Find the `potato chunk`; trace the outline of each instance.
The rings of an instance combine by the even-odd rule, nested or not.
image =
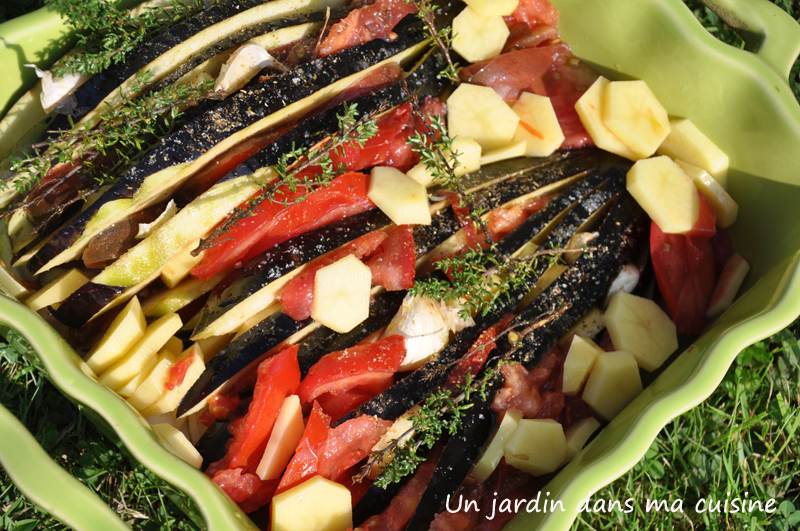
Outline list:
[[[603,351],[594,341],[575,335],[564,363],[563,376],[563,385],[562,389],[565,395],[574,396],[578,394],[586,381],[598,355]]]
[[[674,161],[693,179],[696,186],[706,199],[714,210],[716,214],[716,225],[722,228],[726,228],[732,225],[736,220],[738,216],[738,205],[717,180],[704,169],[685,162],[681,160]]]
[[[600,426],[600,422],[592,416],[581,420],[573,424],[565,431],[566,445],[566,451],[565,462],[569,461],[583,448],[590,437]]]
[[[430,208],[425,187],[395,168],[387,167],[376,167],[372,168],[368,196],[395,224],[420,224],[427,225],[431,224]]]
[[[526,141],[525,156],[549,156],[560,147],[565,138],[552,104],[549,97],[523,92],[512,108],[521,118],[512,141]]]
[[[127,353],[100,375],[100,379],[102,383],[113,390],[119,389],[128,381],[138,374],[167,342],[182,326],[180,316],[174,312],[160,318],[147,327],[144,335]]]
[[[488,151],[482,155],[480,161],[481,165],[486,165],[504,160],[520,157],[525,155],[526,146],[526,142],[523,140]]]
[[[348,489],[344,486],[319,476],[315,476],[310,479],[294,487],[275,496],[272,501],[271,524],[272,531],[345,531],[352,526],[352,518],[351,495]]]
[[[155,402],[166,392],[166,385],[170,376],[170,370],[180,358],[181,352],[176,353],[164,347],[158,355],[158,360],[148,376],[139,386],[134,393],[127,401],[138,410],[142,411]]]
[[[626,351],[602,352],[596,360],[585,387],[582,397],[583,401],[605,419],[611,420],[635,398],[643,389],[638,366],[633,354]]]
[[[256,471],[257,475],[263,480],[280,479],[282,473],[294,454],[296,448],[302,437],[304,429],[302,411],[298,395],[291,395],[285,398],[282,405],[263,455]]]
[[[142,411],[142,415],[146,417],[162,414],[174,411],[188,391],[200,377],[205,369],[203,353],[196,343],[194,344],[181,354],[179,362],[188,365],[182,382],[171,389],[169,389],[155,402]],[[189,411],[184,416],[194,413],[194,411]]]
[[[645,370],[652,371],[658,368],[678,347],[676,327],[669,317],[654,301],[623,292],[619,292],[610,299],[604,318],[610,337],[615,348],[631,352],[639,365]]]
[[[86,362],[95,373],[99,374],[119,359],[144,336],[147,325],[138,297],[134,297],[115,318],[102,338],[87,356]]]
[[[507,463],[534,476],[539,476],[555,471],[564,460],[566,453],[566,442],[562,424],[550,419],[520,419],[516,429],[506,442],[504,446],[504,456]]]
[[[705,169],[724,189],[727,184],[727,177],[729,165],[729,157],[688,119],[672,119],[670,123],[670,132],[658,148],[658,154],[664,155],[683,160],[690,164]]]
[[[644,81],[635,81],[617,81],[609,83],[604,89],[602,99],[602,113],[604,125],[612,132],[639,158],[647,158],[654,154],[671,130],[667,112]]]
[[[602,98],[605,88],[611,82],[603,77],[599,77],[575,104],[575,108],[584,127],[596,145],[602,149],[632,160],[636,160],[640,158],[626,145],[603,123],[602,114]]]
[[[311,315],[314,320],[335,331],[341,333],[349,332],[369,316],[369,306],[371,282],[372,277],[370,268],[353,256],[351,255],[320,269],[317,273],[314,285],[314,292]]]
[[[465,3],[480,14],[484,16],[497,16],[499,17],[511,15],[516,9],[519,3],[519,0],[465,0]]]
[[[510,144],[519,121],[518,116],[492,88],[462,83],[450,96],[447,101],[448,109],[448,130],[451,136],[471,138],[480,144],[484,152]]]
[[[499,56],[510,33],[505,22],[501,16],[488,16],[480,14],[468,6],[460,14],[455,17],[452,23],[452,32],[454,36],[452,42],[452,48],[470,62],[477,62]]]
[[[699,199],[694,181],[675,163],[669,157],[661,156],[636,162],[627,175],[627,189],[650,217],[665,233],[682,234],[691,230],[699,216]]]
[[[522,412],[515,409],[509,409],[505,413],[499,426],[478,462],[473,467],[473,474],[479,483],[484,483],[496,468],[503,456],[503,451],[505,443],[516,429],[522,417]]]
[[[481,164],[481,146],[474,140],[467,138],[457,138],[453,140],[452,151],[457,154],[458,165],[455,167],[454,172],[457,177],[480,170]],[[434,177],[431,172],[426,166],[424,162],[420,162],[409,170],[406,175],[425,187],[429,187],[434,184]],[[452,153],[448,152],[446,155],[452,164],[453,160]]]
[[[64,300],[90,280],[78,269],[72,269],[50,282],[33,295],[25,300],[25,304],[33,311],[37,311],[48,306],[56,305]]]

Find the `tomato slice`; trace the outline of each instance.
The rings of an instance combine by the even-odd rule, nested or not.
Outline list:
[[[393,335],[374,342],[335,352],[326,355],[310,369],[308,374],[301,384],[298,392],[301,402],[308,403],[325,394],[335,397],[349,396],[354,398],[342,398],[337,402],[329,402],[329,405],[336,405],[338,411],[326,411],[335,417],[339,418],[367,399],[385,390],[391,385],[393,376],[404,359],[406,351],[404,338],[399,335]],[[354,397],[364,399],[359,403]],[[345,406],[350,409],[341,411]]]
[[[219,471],[214,475],[213,480],[231,499],[235,501],[244,512],[248,513],[253,512],[270,502],[277,487],[277,480],[263,481],[256,474],[244,472],[243,468],[225,469]]]
[[[350,468],[368,456],[372,448],[394,422],[367,415],[363,415],[345,422],[329,431],[319,463],[318,473],[324,477],[333,481],[339,481]]]
[[[409,225],[400,225],[389,231],[388,237],[381,245],[375,255],[366,262],[372,273],[372,284],[376,286],[383,286],[389,291],[395,291],[408,289],[414,284],[416,258],[413,231]]]
[[[233,436],[226,449],[226,457],[228,461],[228,468],[245,468],[257,465],[264,450],[284,399],[288,396],[296,393],[300,383],[300,372],[297,357],[298,345],[293,345],[261,363],[258,368],[258,374],[251,403],[245,416],[230,425]]]
[[[319,50],[319,57],[325,57],[334,53],[380,38],[388,36],[397,23],[408,14],[417,12],[417,8],[414,3],[403,0],[377,0],[373,5],[369,5],[353,11],[344,19],[333,26],[328,35],[321,44]]]
[[[703,196],[700,194],[700,214],[693,230],[686,234],[668,234],[663,232],[655,222],[651,222],[650,248],[656,280],[668,311],[679,333],[698,335],[705,328],[707,321],[705,313],[716,283],[717,275],[715,252],[709,241],[716,234],[715,221],[715,213]]]
[[[294,455],[282,477],[276,491],[278,494],[295,486],[310,477],[317,474],[319,458],[321,454],[328,435],[331,417],[325,414],[318,403],[314,403],[313,407],[301,439],[297,447]]]
[[[546,0],[521,0],[513,13],[509,16],[504,18],[509,27],[520,23],[525,24],[532,30],[541,25],[556,26],[558,22],[558,12],[556,8]]]
[[[299,203],[288,206],[284,204],[304,195],[304,188],[293,192],[286,187],[281,187],[276,198],[277,202],[266,200],[259,205],[257,215],[245,218],[231,228],[228,234],[222,235],[216,244],[206,250],[201,264],[190,272],[199,279],[207,279],[243,260],[248,260],[268,249],[293,237],[337,220],[374,208],[372,201],[367,197],[369,178],[366,174],[352,172],[336,177],[329,187],[322,188],[311,194]]]
[[[458,362],[451,372],[445,385],[447,388],[454,389],[458,386],[464,384],[466,375],[469,374],[474,378],[480,371],[489,355],[497,346],[495,340],[498,334],[504,330],[508,324],[513,318],[513,313],[503,318],[499,322],[482,332],[470,350],[467,356]]]
[[[282,309],[285,314],[296,320],[304,320],[310,317],[312,307],[314,282],[318,270],[350,255],[360,259],[372,255],[388,236],[385,232],[377,230],[366,234],[354,240],[344,247],[318,258],[307,264],[306,268],[288,282],[277,296],[282,303]]]

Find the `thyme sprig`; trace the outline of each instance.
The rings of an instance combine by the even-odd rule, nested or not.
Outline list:
[[[52,69],[53,75],[60,76],[71,73],[84,74],[92,74],[100,72],[113,64],[124,62],[126,54],[161,30],[201,10],[203,6],[200,2],[186,3],[179,0],[172,0],[171,6],[140,10],[137,17],[128,12],[119,10],[111,3],[103,0],[48,0],[47,4],[68,20],[79,32],[77,45],[82,51],[65,59]]]
[[[196,256],[204,250],[222,242],[221,237],[229,233],[230,229],[244,219],[258,214],[260,205],[267,201],[288,206],[302,202],[311,194],[324,187],[329,187],[335,178],[344,173],[346,169],[342,164],[335,168],[331,157],[332,153],[345,154],[345,147],[351,143],[363,148],[366,141],[375,136],[378,130],[375,116],[387,109],[385,104],[359,117],[356,104],[345,103],[343,115],[337,115],[338,125],[338,132],[330,136],[313,148],[292,146],[290,151],[282,155],[279,161],[273,168],[277,178],[267,183],[261,183],[261,190],[234,213],[208,237],[200,241],[199,246],[192,251],[192,255]],[[301,172],[310,168],[318,168],[311,178]]]
[[[59,136],[34,145],[34,149],[43,150],[42,154],[29,154],[13,159],[11,170],[19,176],[13,180],[18,193],[24,193],[32,188],[57,164],[68,163],[76,166],[75,171],[92,171],[101,181],[105,181],[109,172],[98,172],[93,167],[100,157],[115,159],[120,164],[124,164],[139,155],[152,140],[166,133],[182,115],[186,107],[196,104],[207,96],[213,85],[213,80],[198,84],[173,85],[134,100],[126,98],[119,107],[110,107],[99,123],[93,127],[75,128]],[[139,84],[147,81],[149,74],[142,74],[134,85],[134,92],[138,91]],[[1,183],[1,187],[8,187],[9,183]]]
[[[446,26],[442,28],[437,28],[435,21],[435,13],[439,6],[431,2],[431,0],[404,0],[410,4],[415,4],[418,9],[417,16],[426,26],[426,32],[432,41],[432,45],[438,46],[442,52],[448,65],[444,70],[439,73],[439,76],[449,80],[456,84],[460,84],[459,73],[461,68],[458,63],[452,61],[450,50],[453,36],[451,26]]]

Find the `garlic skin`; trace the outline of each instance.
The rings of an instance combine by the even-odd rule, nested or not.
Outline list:
[[[77,102],[72,93],[81,85],[91,77],[91,74],[81,74],[73,73],[57,78],[49,71],[43,71],[31,63],[24,65],[35,69],[36,74],[41,80],[42,86],[42,90],[40,98],[42,106],[45,112],[49,113],[55,110],[64,114],[69,114],[76,107]]]
[[[632,293],[638,283],[640,276],[640,271],[634,264],[630,263],[625,265],[617,276],[612,282],[603,304],[604,308],[608,306],[610,299],[619,292]]]
[[[277,65],[275,59],[268,53],[264,47],[254,43],[250,43],[242,46],[235,51],[222,67],[214,88],[215,94],[224,98],[242,88],[256,75],[263,69],[269,66]]]
[[[450,333],[445,317],[441,313],[440,304],[425,297],[414,297],[407,295],[404,300],[399,311],[388,325],[383,337],[398,334],[405,338],[406,356],[398,370],[402,371],[413,370],[423,365],[442,350],[449,343]]]
[[[164,210],[156,219],[149,223],[140,223],[138,232],[136,236],[137,239],[144,239],[154,232],[161,226],[174,216],[177,212],[177,207],[174,200],[170,200]]]

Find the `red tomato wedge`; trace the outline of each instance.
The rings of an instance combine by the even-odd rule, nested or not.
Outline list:
[[[213,480],[231,499],[235,501],[244,512],[249,513],[257,510],[271,501],[277,486],[277,480],[265,481],[261,480],[256,474],[244,472],[243,468],[225,469],[219,471],[214,475]]]
[[[348,406],[349,410],[325,411],[335,418],[340,418],[361,403],[387,389],[391,385],[393,376],[404,359],[406,352],[404,337],[397,335],[393,335],[374,342],[331,353],[323,357],[310,369],[308,374],[301,384],[298,392],[301,402],[307,403],[325,395],[335,398],[340,397],[354,397],[363,398],[362,402],[343,398],[338,402],[341,409]],[[328,402],[329,407],[334,402]]]
[[[328,434],[331,418],[323,412],[319,404],[315,403],[312,409],[303,434],[294,455],[282,477],[275,493],[278,494],[295,486],[305,480],[317,474],[319,457],[322,452]]]
[[[365,415],[348,421],[332,429],[328,428],[331,420],[316,403],[313,408],[301,440],[295,453],[277,487],[276,494],[289,489],[316,475],[320,475],[325,478],[334,481],[341,480],[348,469],[368,456],[371,449],[391,426],[392,422]]]
[[[372,271],[372,284],[376,286],[383,286],[389,291],[395,291],[409,289],[414,283],[416,258],[413,231],[409,225],[400,225],[390,230],[387,238],[381,245],[377,252],[365,263]]]
[[[332,54],[373,40],[377,38],[387,37],[398,22],[408,14],[417,12],[417,8],[414,3],[403,0],[377,0],[374,4],[363,7],[350,13],[346,18],[335,24],[321,44],[319,50],[319,57],[324,57]]]
[[[480,371],[489,355],[496,347],[495,339],[499,333],[503,331],[514,316],[510,314],[499,321],[499,322],[482,332],[470,350],[467,356],[458,362],[451,372],[445,385],[447,388],[454,389],[458,386],[464,384],[466,375],[469,374],[474,378]]]
[[[360,259],[372,255],[388,236],[384,231],[375,230],[360,237],[341,248],[316,259],[307,264],[306,268],[287,283],[276,298],[283,303],[283,312],[295,320],[303,320],[310,317],[312,307],[314,282],[318,270],[339,260],[349,255],[353,255]]]
[[[558,22],[558,12],[556,8],[546,0],[521,0],[513,13],[509,16],[504,18],[508,26],[512,27],[517,24],[526,24],[532,30],[539,26],[556,26]]]
[[[650,248],[653,266],[660,292],[670,315],[679,333],[696,335],[702,332],[707,323],[705,313],[716,283],[717,275],[715,252],[709,241],[715,235],[715,213],[703,196],[700,194],[700,212],[698,220],[692,230],[685,235],[664,233],[655,222],[651,222]]]
[[[296,393],[300,383],[300,371],[297,357],[298,345],[293,345],[261,363],[258,368],[258,374],[251,403],[245,416],[231,423],[229,428],[233,436],[226,449],[226,458],[228,462],[228,468],[244,468],[257,465],[262,455],[284,399],[288,396]]]
[[[276,198],[277,202],[266,200],[259,205],[257,215],[245,218],[230,229],[229,234],[223,235],[218,243],[206,250],[201,264],[190,272],[193,276],[206,280],[242,260],[246,260],[295,236],[337,220],[374,208],[374,204],[367,196],[369,178],[366,174],[352,172],[337,177],[329,187],[324,187],[309,195],[302,202],[289,206],[283,204],[305,194],[304,188],[293,192],[286,187],[281,187]]]

